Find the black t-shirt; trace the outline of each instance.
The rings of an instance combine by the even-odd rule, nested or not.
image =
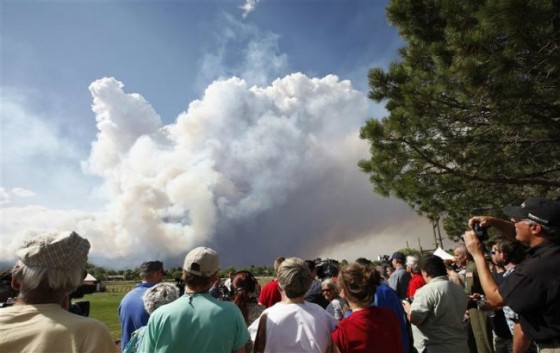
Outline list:
[[[514,272],[509,275],[499,287],[499,291],[505,303],[520,316],[520,323],[525,334],[534,339],[538,344],[555,339],[560,339],[560,244],[552,242],[546,242],[528,250],[526,259],[516,267]]]
[[[511,333],[508,326],[504,313],[502,309],[498,309],[494,311],[494,315],[490,317],[490,319],[494,331],[497,336],[504,339],[511,339],[512,337]],[[499,273],[493,272],[492,274],[497,284],[500,285],[504,280],[503,273]]]

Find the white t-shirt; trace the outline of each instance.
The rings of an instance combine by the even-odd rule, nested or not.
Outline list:
[[[266,328],[266,338],[265,353],[278,352],[311,352],[324,353],[327,349],[330,343],[330,333],[335,329],[337,321],[334,317],[317,304],[306,302],[303,304],[288,304],[280,302],[264,311],[267,315]],[[253,341],[255,340],[260,319],[256,319],[249,327],[249,332]]]

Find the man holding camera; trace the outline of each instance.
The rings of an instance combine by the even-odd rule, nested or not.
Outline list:
[[[493,227],[506,236],[515,238],[530,247],[526,257],[499,287],[494,280],[485,260],[483,247],[473,230],[465,232],[464,237],[465,243],[475,262],[488,303],[495,307],[508,306],[519,315],[520,319],[514,330],[514,352],[524,352],[533,339],[542,353],[553,353],[560,352],[560,201],[537,197],[528,199],[519,206],[506,206],[502,211],[511,219],[509,221],[487,216],[477,216],[469,220],[470,227],[477,223],[482,227]]]

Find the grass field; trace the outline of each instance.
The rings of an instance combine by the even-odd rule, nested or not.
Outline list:
[[[118,306],[125,294],[135,286],[135,282],[109,282],[106,286],[106,292],[96,293],[85,295],[83,299],[75,300],[77,301],[86,300],[90,302],[90,313],[89,317],[99,320],[105,323],[111,332],[111,335],[114,340],[120,340],[121,330],[118,315]],[[257,278],[260,284],[263,285],[269,282],[273,277],[263,277],[261,278]]]
[[[89,317],[102,321],[106,324],[111,332],[111,335],[114,340],[120,339],[120,333],[121,333],[118,315],[118,307],[120,302],[126,293],[127,292],[119,292],[113,293],[106,292],[102,293],[96,293],[85,295],[83,299],[79,300],[86,300],[90,301],[90,313]]]

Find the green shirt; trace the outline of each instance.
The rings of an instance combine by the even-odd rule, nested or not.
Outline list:
[[[440,276],[432,279],[415,293],[414,300],[411,306],[411,316],[419,320],[424,320],[417,328],[423,337],[418,337],[418,339],[423,339],[424,344],[428,352],[439,353],[459,352],[464,353],[468,352],[467,341],[467,333],[464,326],[463,321],[464,314],[467,306],[467,297],[461,287],[449,281],[446,276]]]
[[[186,294],[175,301],[159,308],[151,314],[139,352],[152,353],[169,353],[173,352],[182,353],[192,352],[197,353],[229,353],[244,347],[250,337],[243,317],[238,307],[232,303],[219,301],[206,293],[202,294]]]

